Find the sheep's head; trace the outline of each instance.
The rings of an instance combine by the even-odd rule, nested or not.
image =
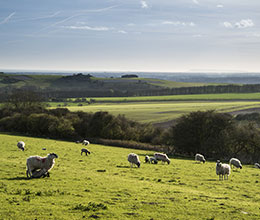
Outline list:
[[[203,159],[203,163],[205,163],[205,159]]]
[[[50,153],[49,155],[48,153],[48,157],[53,159],[58,158],[58,155],[54,153]]]
[[[137,162],[137,165],[139,169],[140,167],[140,162]]]
[[[217,160],[216,166],[220,167],[222,164],[220,161],[221,160]]]

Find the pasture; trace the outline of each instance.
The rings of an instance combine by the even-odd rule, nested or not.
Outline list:
[[[222,93],[220,94],[198,94],[176,95],[154,96],[146,96],[124,97],[104,97],[86,98],[89,102],[92,98],[93,99],[97,102],[103,102],[107,103],[112,102],[130,102],[161,101],[194,101],[198,100],[203,101],[201,100],[208,101],[219,101],[224,100],[228,101],[241,100],[248,100],[246,101],[252,100],[250,101],[260,100],[260,93]],[[72,101],[76,100],[75,99],[68,99],[68,100]]]
[[[138,102],[116,103],[101,103],[93,104],[85,106],[66,106],[71,111],[83,111],[88,112],[107,111],[112,114],[117,115],[119,114],[124,115],[128,118],[142,123],[158,123],[165,122],[176,119],[184,114],[187,114],[193,111],[198,111],[215,110],[218,112],[232,112],[246,109],[255,108],[260,108],[260,101],[164,101],[166,102],[158,101],[149,102]]]
[[[120,148],[91,144],[87,147],[92,153],[88,156],[79,156],[82,145],[70,142],[10,135],[6,134],[0,134],[1,157],[0,174],[0,198],[1,202],[0,213],[0,219],[121,219],[166,219],[256,219],[260,219],[260,203],[259,184],[260,170],[255,168],[251,165],[245,165],[242,170],[233,171],[228,181],[219,181],[215,173],[215,162],[207,162],[203,164],[195,163],[194,159],[183,159],[172,157],[170,165],[160,163],[156,165],[143,163],[146,154],[153,156],[153,152]],[[54,151],[59,157],[50,173],[50,178],[34,179],[26,179],[26,157],[33,155],[43,156]],[[140,168],[130,168],[126,158],[130,152],[138,153],[142,163]],[[20,151],[15,144],[22,139],[26,144],[24,152]],[[46,148],[45,152],[42,148]]]

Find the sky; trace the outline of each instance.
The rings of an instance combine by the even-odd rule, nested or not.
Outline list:
[[[177,72],[260,72],[260,0],[254,0],[72,0],[0,0],[0,69],[32,70],[83,71],[112,71]]]

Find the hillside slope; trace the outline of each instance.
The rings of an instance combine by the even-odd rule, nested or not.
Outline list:
[[[207,162],[203,164],[199,164],[192,160],[172,158],[170,165],[160,163],[156,165],[144,163],[144,156],[153,154],[154,152],[125,149],[91,144],[87,147],[92,153],[88,156],[80,156],[81,145],[68,142],[0,134],[1,158],[0,197],[1,201],[0,214],[0,219],[90,219],[94,218],[107,219],[160,219],[164,220],[173,219],[260,219],[259,177],[259,170],[249,166],[243,166],[242,170],[232,172],[228,181],[219,181],[215,173],[215,162]],[[31,155],[39,155],[43,156],[54,151],[59,157],[50,173],[50,178],[26,180],[25,168],[26,158]],[[131,151],[140,154],[141,168],[130,168],[126,158]],[[26,144],[26,149],[23,153],[15,146],[18,140],[23,140]],[[43,151],[44,146],[47,150]]]

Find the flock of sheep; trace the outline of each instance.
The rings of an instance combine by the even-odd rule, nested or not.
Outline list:
[[[219,177],[219,180],[228,180],[228,177],[231,173],[231,167],[234,166],[234,167],[242,169],[242,165],[240,161],[236,158],[231,158],[229,162],[229,164],[223,164],[219,161],[221,160],[217,160],[216,167],[216,173]],[[160,153],[154,153],[154,157],[149,157],[147,154],[145,157],[145,163],[150,163],[157,164],[158,162],[159,161],[166,162],[169,164],[170,164],[170,160],[166,154]],[[128,156],[128,161],[130,162],[131,166],[135,165],[139,168],[141,164],[140,160],[138,155],[134,153],[130,153]],[[195,157],[195,161],[201,162],[205,163],[206,161],[204,156],[200,154],[196,154]],[[260,169],[260,165],[257,163],[255,163],[255,167]]]
[[[49,153],[46,157],[34,156],[30,156],[27,160],[26,164],[27,168],[26,174],[28,178],[33,178],[48,177],[50,176],[49,172],[53,167],[55,163],[55,158],[58,158],[58,155],[54,153]],[[228,178],[231,173],[231,166],[242,169],[242,165],[240,161],[236,158],[231,158],[228,164],[222,164],[218,159],[216,165],[216,173],[219,177],[219,180],[228,180]],[[145,156],[145,163],[157,164],[159,160],[163,163],[167,162],[169,165],[171,161],[167,155],[163,153],[154,153],[154,157]],[[141,163],[138,155],[134,153],[130,153],[127,158],[129,163],[132,168],[135,164],[139,168],[141,165]],[[201,162],[205,163],[206,161],[204,156],[200,154],[195,154],[195,161]],[[25,150],[25,144],[22,140],[17,143],[17,147],[23,151]],[[91,152],[87,149],[82,147],[81,152],[81,156],[84,152],[86,156]],[[81,141],[77,141],[76,143],[82,143],[82,145],[86,146],[90,144],[90,142],[86,140]],[[260,165],[257,163],[255,163],[255,167],[260,169]]]

